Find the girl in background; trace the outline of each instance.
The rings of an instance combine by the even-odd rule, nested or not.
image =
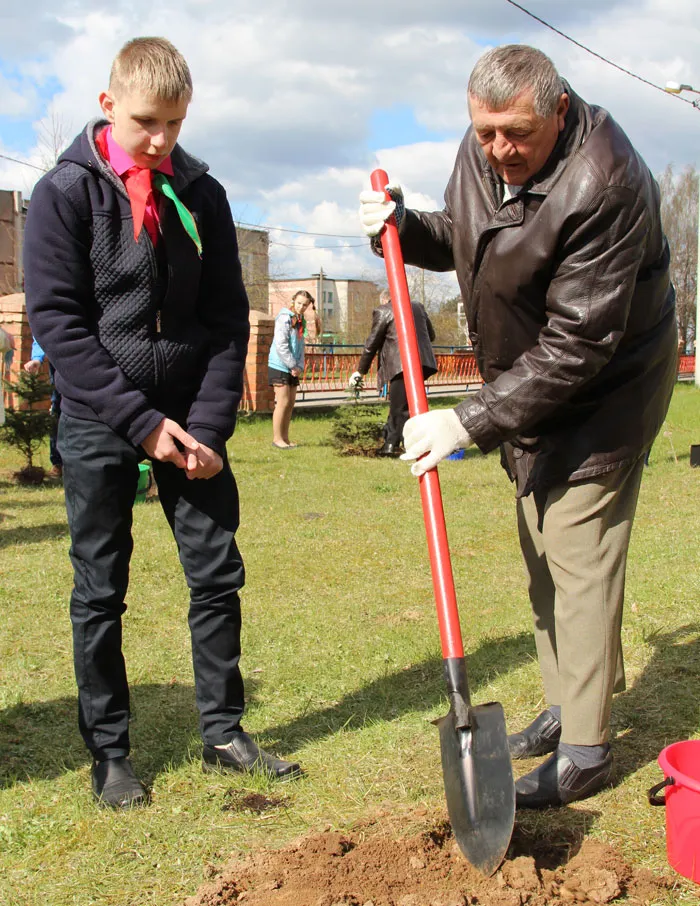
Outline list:
[[[289,308],[282,308],[275,320],[274,336],[268,359],[268,379],[275,392],[275,407],[273,413],[273,447],[284,450],[294,448],[298,444],[291,443],[289,437],[290,424],[300,378],[303,373],[306,326],[305,312],[310,307],[314,313],[317,335],[320,330],[320,322],[315,309],[315,300],[306,290],[299,290],[292,298]]]

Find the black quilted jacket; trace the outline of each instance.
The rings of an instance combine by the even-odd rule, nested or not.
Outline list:
[[[174,191],[196,218],[203,245],[202,259],[182,226],[172,202],[159,195],[161,238],[155,249],[145,228],[136,243],[129,199],[122,181],[101,157],[93,137],[104,121],[94,121],[79,135],[54,168],[35,187],[28,210],[24,255],[26,302],[32,332],[56,370],[56,385],[63,398],[62,411],[77,418],[102,421],[137,446],[166,415],[177,420],[198,440],[222,454],[234,428],[249,334],[248,303],[241,274],[235,229],[223,186],[207,174],[208,166],[176,146],[172,154]]]

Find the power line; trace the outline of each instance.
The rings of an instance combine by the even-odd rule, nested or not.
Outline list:
[[[42,172],[48,172],[47,169],[33,164],[29,162],[13,158],[4,154],[0,154],[0,158],[22,165],[36,169]]]
[[[668,92],[661,86],[654,83],[625,68],[594,51],[590,48],[569,36],[540,17],[531,12],[514,0],[506,0],[506,2],[520,10],[530,17],[585,51],[609,65],[649,86],[654,88],[662,92],[668,96]],[[696,106],[692,101],[678,95],[671,95],[674,97],[694,107]]]
[[[236,221],[237,225],[247,226],[270,231],[277,231],[295,234],[325,237],[343,239],[357,239],[361,237],[356,234],[336,234],[316,232],[277,227],[264,224],[255,224],[242,221]],[[49,172],[46,168],[0,153],[0,158],[44,172]],[[317,246],[314,248],[323,249],[327,249],[355,247],[365,246],[365,242],[356,245],[339,247],[335,246]],[[307,248],[304,246],[287,245],[286,247],[293,248]],[[273,243],[279,245],[286,245],[283,243]]]
[[[288,232],[297,234],[328,237],[333,238],[354,239],[363,238],[357,234],[337,234],[317,232],[284,228],[262,224],[257,224],[241,221],[235,221],[238,225],[273,231]]]
[[[344,239],[353,239],[362,238],[355,234],[336,234],[316,232],[277,227],[263,224],[255,224],[242,221],[236,221],[238,225],[247,226],[270,231],[277,231],[305,235]],[[0,158],[44,172],[49,172],[46,168],[0,153]],[[365,242],[354,245],[336,246],[315,246],[316,249],[332,249],[362,247],[366,244]],[[272,244],[293,248],[303,249],[308,247],[288,244],[271,241]]]
[[[287,248],[313,251],[317,250],[326,249],[341,251],[347,248],[368,247],[368,243],[364,243],[337,245],[332,246],[328,245],[315,246],[311,246],[292,244],[278,242],[270,239],[269,244]]]

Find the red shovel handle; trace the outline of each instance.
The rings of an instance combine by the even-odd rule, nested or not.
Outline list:
[[[463,648],[438,472],[435,468],[422,475],[419,480],[439,626],[443,658],[463,658]],[[396,221],[392,214],[380,236],[386,267],[410,412],[411,416],[429,411],[428,407],[414,321]],[[386,171],[377,169],[370,175],[373,190],[384,192],[388,201],[389,196],[385,189],[389,181]]]

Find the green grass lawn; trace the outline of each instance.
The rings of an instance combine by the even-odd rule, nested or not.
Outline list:
[[[242,416],[229,450],[241,495],[240,547],[247,565],[242,664],[249,701],[245,725],[270,750],[300,759],[309,774],[298,783],[276,788],[259,779],[202,774],[187,626],[187,591],[167,525],[157,502],[136,505],[131,583],[124,623],[124,646],[132,692],[133,764],[154,790],[151,808],[120,814],[98,810],[91,800],[88,757],[78,733],[68,610],[71,576],[62,488],[18,489],[10,478],[20,461],[6,446],[0,449],[0,902],[9,906],[139,906],[179,904],[232,853],[280,845],[305,832],[329,826],[340,829],[378,813],[400,833],[421,815],[445,813],[438,735],[430,720],[446,712],[439,642],[417,483],[401,461],[339,457],[327,444],[331,416],[324,411],[297,410],[292,428],[297,450],[272,449],[270,419]],[[655,759],[665,744],[700,734],[700,576],[699,535],[700,470],[689,467],[689,445],[700,442],[700,391],[680,385],[645,474],[630,556],[624,629],[629,690],[616,698],[613,713],[618,785],[590,800],[548,815],[523,813],[517,822],[537,836],[575,828],[612,843],[637,864],[666,873],[664,810],[648,807],[645,790],[663,777]],[[511,732],[529,721],[543,705],[514,519],[513,492],[496,455],[468,451],[464,460],[441,464],[440,471],[473,699],[502,702]],[[279,807],[262,815],[228,809],[231,790],[257,789],[286,797]],[[689,885],[680,884],[669,903],[698,903]]]

